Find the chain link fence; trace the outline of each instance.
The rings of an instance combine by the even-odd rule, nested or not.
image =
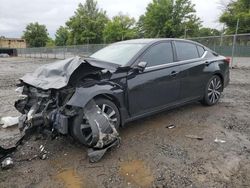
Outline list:
[[[232,66],[237,64],[239,58],[241,62],[242,60],[250,64],[250,34],[239,34],[237,35],[225,35],[219,36],[201,37],[191,38],[189,39],[200,43],[208,47],[218,53],[222,55],[227,56],[232,58]],[[17,49],[18,56],[36,58],[48,58],[63,59],[77,55],[84,56],[89,55],[106,46],[108,44],[88,44],[84,45],[78,45],[72,46],[56,47],[46,48],[48,47],[36,48],[31,48]]]
[[[84,45],[65,46],[61,47],[49,47],[29,48],[23,48],[17,49],[18,56],[24,57],[37,58],[48,58],[63,59],[78,55],[83,56],[87,56],[93,53],[106,46],[106,44],[88,44]]]
[[[250,34],[240,34],[236,35],[224,35],[220,36],[202,37],[191,38],[189,39],[200,43],[208,47],[213,50],[219,54],[229,57],[231,57],[231,66],[233,66],[241,64],[241,65],[246,64],[250,65]]]

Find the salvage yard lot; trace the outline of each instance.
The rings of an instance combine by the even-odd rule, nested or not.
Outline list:
[[[45,139],[40,136],[35,136],[18,149],[14,156],[15,167],[8,170],[0,170],[0,187],[192,187],[250,187],[250,181],[250,79],[250,69],[231,69],[231,83],[225,90],[219,104],[211,107],[205,107],[198,103],[191,104],[128,124],[125,128],[121,129],[121,144],[119,148],[114,148],[104,156],[100,162],[92,164],[88,162],[87,153],[87,148],[75,143],[71,138],[59,137],[55,140]],[[14,101],[18,97],[15,92],[15,88],[18,78],[49,61],[37,59],[11,58],[1,58],[0,63],[0,117],[18,115],[13,106]],[[0,129],[0,144],[7,146],[19,138],[17,128]],[[33,157],[38,154],[40,144],[44,146],[48,153],[46,161]],[[226,141],[225,143],[217,143],[213,141],[217,138]],[[202,139],[191,138],[186,135],[202,137]],[[171,125],[175,125],[171,130],[167,127]]]

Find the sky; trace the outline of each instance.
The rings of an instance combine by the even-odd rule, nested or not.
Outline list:
[[[69,18],[74,15],[74,12],[78,6],[79,3],[84,3],[84,0],[16,0],[0,0],[0,36],[11,37],[17,38],[22,36],[24,30],[27,24],[31,22],[38,22],[41,24],[45,24],[51,37],[54,38],[54,35],[59,26],[64,25]],[[97,0],[99,8],[106,10],[107,14],[110,18],[119,13],[120,12],[127,14],[134,17],[138,19],[140,15],[144,14],[147,6],[152,0]],[[222,1],[226,2],[230,0],[191,0],[195,5],[196,12],[203,22],[203,26],[208,27],[220,29],[222,28],[222,25],[218,22],[218,18],[221,13],[220,5]]]

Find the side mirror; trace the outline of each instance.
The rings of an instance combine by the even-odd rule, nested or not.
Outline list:
[[[139,69],[139,72],[143,72],[145,69],[147,65],[147,62],[142,62],[144,61],[140,62],[139,62],[137,66],[135,67],[138,71]]]

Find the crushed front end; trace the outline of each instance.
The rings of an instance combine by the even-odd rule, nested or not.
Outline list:
[[[28,132],[36,131],[36,132],[49,134],[53,137],[60,135],[69,135],[75,138],[77,137],[72,133],[72,123],[76,117],[81,119],[83,118],[87,120],[92,139],[91,144],[86,143],[85,145],[90,148],[89,152],[90,162],[98,162],[104,154],[109,148],[119,144],[119,136],[117,131],[110,119],[98,106],[92,96],[93,93],[97,93],[104,89],[111,89],[114,85],[106,82],[106,85],[100,82],[100,80],[106,80],[111,75],[110,71],[106,71],[98,63],[94,62],[92,64],[77,57],[47,65],[46,65],[38,69],[33,73],[28,74],[21,78],[17,90],[20,94],[20,98],[15,103],[15,107],[22,115],[20,116],[18,125],[21,132],[24,136]],[[82,126],[81,122],[79,122],[78,126]],[[83,135],[82,139],[85,139]]]
[[[43,90],[29,85],[22,82],[19,86],[22,91],[21,98],[15,102],[15,108],[22,114],[19,119],[19,130],[23,131],[28,128],[35,127],[39,130],[47,130],[52,132],[56,131],[62,134],[68,134],[68,123],[69,119],[75,115],[75,110],[66,108],[66,105],[68,101],[74,93],[74,88],[66,88],[58,90],[53,89],[47,90]]]

